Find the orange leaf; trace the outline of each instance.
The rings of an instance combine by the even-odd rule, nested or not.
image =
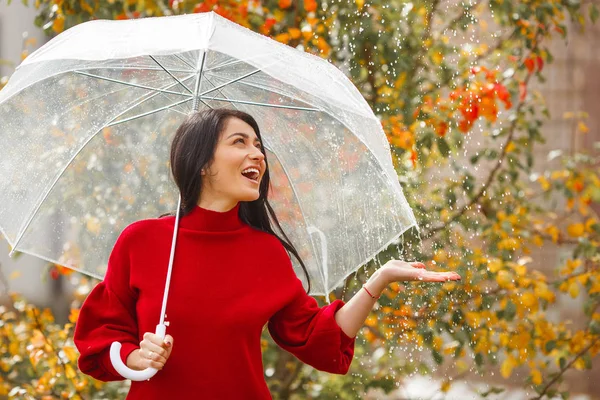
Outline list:
[[[520,101],[524,101],[525,98],[527,94],[527,87],[525,83],[523,82],[519,82],[519,94],[520,92],[519,99]]]
[[[292,0],[279,0],[279,4],[278,2],[279,8],[283,9],[287,9],[287,8],[291,7],[292,3]]]
[[[535,67],[535,62],[533,58],[527,58],[524,62],[525,65],[529,72],[531,73],[534,71]]]
[[[308,12],[312,12],[316,11],[317,7],[317,4],[315,0],[304,0],[304,7],[307,13]]]
[[[542,70],[544,66],[544,62],[542,57],[541,56],[537,56],[537,59],[536,57],[538,71],[542,71]]]

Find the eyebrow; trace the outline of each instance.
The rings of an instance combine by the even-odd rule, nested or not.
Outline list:
[[[238,132],[230,135],[227,139],[231,138],[232,137],[237,135],[240,136],[244,137],[245,139],[249,139],[249,135],[245,133]],[[256,142],[262,143],[261,142],[257,136],[255,139]]]

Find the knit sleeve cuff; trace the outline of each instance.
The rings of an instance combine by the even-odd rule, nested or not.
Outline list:
[[[103,358],[103,368],[107,373],[116,377],[116,378],[120,377],[122,378],[120,374],[116,371],[110,359],[110,348],[108,348]],[[139,344],[127,342],[123,342],[121,347],[120,356],[125,365],[127,358],[131,352],[139,348]]]

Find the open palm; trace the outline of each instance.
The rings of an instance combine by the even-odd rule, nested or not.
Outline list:
[[[429,271],[423,263],[419,262],[408,262],[397,260],[390,260],[380,270],[382,274],[384,274],[389,282],[404,281],[444,282],[460,280],[462,278],[455,272],[441,272]]]

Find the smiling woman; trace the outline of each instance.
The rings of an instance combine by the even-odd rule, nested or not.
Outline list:
[[[111,254],[105,279],[94,288],[81,308],[74,338],[80,352],[79,367],[85,373],[103,381],[124,379],[113,365],[125,374],[131,373],[120,367],[119,358],[134,372],[152,368],[159,371],[149,380],[141,377],[132,383],[128,399],[188,398],[219,399],[271,399],[264,376],[260,339],[265,324],[276,343],[302,361],[322,371],[339,374],[347,374],[354,354],[355,337],[386,285],[395,280],[445,281],[460,278],[454,273],[427,272],[422,264],[391,261],[375,273],[357,294],[347,304],[338,299],[322,307],[306,292],[292,265],[289,252],[297,258],[308,278],[306,267],[281,227],[268,201],[269,169],[258,126],[254,118],[243,112],[225,109],[208,109],[190,115],[177,130],[172,143],[170,158],[173,176],[181,194],[180,220],[170,285],[173,289],[166,308],[168,336],[152,333],[161,306],[160,301],[170,256],[169,246],[176,224],[174,215],[138,221],[128,226],[120,235]],[[110,347],[113,342],[122,343],[114,352],[116,364],[111,360]],[[279,237],[271,227],[272,220],[284,238]]]

